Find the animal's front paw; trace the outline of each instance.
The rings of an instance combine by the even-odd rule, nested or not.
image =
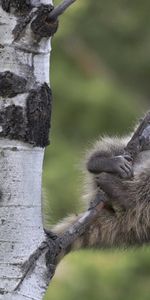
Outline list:
[[[113,172],[119,175],[119,177],[123,178],[128,179],[132,177],[133,177],[133,171],[132,158],[131,160],[130,156],[126,155],[119,155],[121,156],[116,156],[111,159],[112,167]]]

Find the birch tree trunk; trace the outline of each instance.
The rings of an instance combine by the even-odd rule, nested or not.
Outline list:
[[[51,104],[51,91],[48,85],[49,81],[49,62],[50,46],[48,34],[41,33],[42,29],[36,27],[39,15],[43,6],[46,11],[51,9],[50,0],[10,0],[0,0],[0,193],[0,287],[0,299],[20,299],[42,299],[49,281],[50,275],[46,266],[45,255],[49,249],[44,242],[45,238],[42,225],[41,204],[41,182],[44,147],[49,143],[48,139],[50,122]]]

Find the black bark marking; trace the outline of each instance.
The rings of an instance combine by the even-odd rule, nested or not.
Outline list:
[[[57,31],[58,25],[58,21],[56,20],[50,20],[49,15],[49,14],[53,9],[54,7],[51,5],[42,5],[38,8],[37,12],[37,16],[36,17],[31,24],[31,28],[37,39],[39,40],[44,37],[49,37],[53,35]]]
[[[26,28],[26,27],[31,21],[35,14],[35,12],[31,12],[24,16],[21,17],[23,18],[18,18],[18,20],[17,24],[14,28],[12,32],[14,36],[14,41],[16,41],[21,38],[24,34],[24,32]]]
[[[10,6],[10,0],[1,0],[0,3],[4,11],[5,10],[7,12],[9,12]]]
[[[0,190],[0,202],[3,202],[3,198],[4,200],[2,190]],[[1,219],[2,226],[5,222],[5,219]]]
[[[24,109],[20,106],[11,105],[3,109],[0,114],[0,126],[2,126],[2,130],[0,133],[0,137],[7,137],[11,139],[15,139],[19,140],[26,141],[26,135],[27,129],[26,125],[27,123],[26,118],[24,114],[23,110]]]
[[[44,84],[36,89],[30,91],[29,95],[27,98],[27,106],[26,111],[28,123],[28,129],[27,140],[31,143],[36,146],[44,147],[49,144],[49,137],[50,121],[51,117],[52,95],[51,90],[49,87],[45,82]]]
[[[2,295],[7,294],[4,289],[0,288],[0,295]]]
[[[9,13],[11,12],[11,8],[12,9],[16,10],[13,12],[18,13],[27,13],[32,7],[30,1],[31,0],[1,0],[0,3],[3,9],[4,10]]]
[[[2,218],[1,221],[1,225],[4,225],[6,222],[6,220]]]
[[[51,114],[51,107],[52,97],[51,90],[45,82],[43,85],[31,90],[26,100],[26,109],[20,106],[12,105],[6,107],[0,111],[0,137],[6,137],[12,139],[20,140],[24,142],[28,142],[34,146],[44,147],[49,144],[49,134]]]
[[[18,94],[26,92],[26,88],[27,80],[24,78],[13,73],[9,71],[5,71],[0,73],[0,96],[5,97],[10,97],[10,98],[15,96]]]

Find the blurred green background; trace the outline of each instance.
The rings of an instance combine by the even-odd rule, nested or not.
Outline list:
[[[141,1],[137,0],[128,1],[124,0],[103,0],[99,1],[85,0],[77,0],[60,19],[59,29],[52,42],[51,70],[50,79],[54,97],[53,108],[51,138],[51,144],[46,151],[43,180],[46,193],[45,210],[45,224],[52,224],[68,214],[78,212],[81,208],[80,196],[82,188],[82,174],[80,165],[86,149],[100,134],[118,135],[127,134],[133,127],[137,119],[149,108],[150,88],[149,80],[150,76],[150,2],[146,0]],[[73,300],[77,298],[84,300],[110,299],[115,300],[125,299],[140,300],[150,299],[150,251],[148,247],[124,252],[118,250],[94,252],[83,251],[69,255],[59,267],[46,296],[44,300]],[[61,1],[54,1],[55,5]]]

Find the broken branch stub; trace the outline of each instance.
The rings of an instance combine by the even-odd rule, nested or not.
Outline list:
[[[49,16],[50,12],[55,8],[51,5],[42,5],[38,8],[37,13],[37,15],[35,19],[33,20],[31,24],[31,28],[33,32],[38,39],[40,39],[44,37],[49,37],[53,36],[56,31],[57,31],[58,27],[58,22],[55,18],[55,20],[49,18]]]

